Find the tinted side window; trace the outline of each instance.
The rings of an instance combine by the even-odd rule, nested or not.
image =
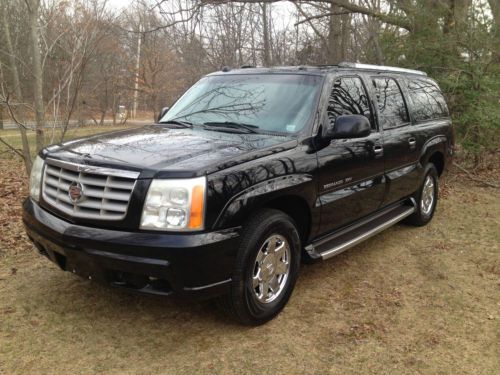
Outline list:
[[[385,77],[373,77],[372,81],[375,91],[378,105],[379,117],[379,124],[385,129],[396,127],[409,123],[409,117],[402,93],[398,85],[394,79]]]
[[[370,120],[373,128],[373,121],[371,121],[371,116],[368,97],[366,91],[360,78],[354,77],[340,77],[333,84],[332,90],[330,94],[327,110],[330,124],[334,124],[337,117],[341,115],[352,114],[358,114],[366,116]]]
[[[413,105],[412,113],[417,121],[421,121],[449,116],[447,105],[444,98],[438,86],[431,81],[420,79],[410,79],[408,86]]]

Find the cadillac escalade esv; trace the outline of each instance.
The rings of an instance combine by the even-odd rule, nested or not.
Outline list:
[[[36,157],[30,178],[30,195],[24,203],[23,220],[29,237],[39,251],[62,269],[108,285],[156,294],[218,298],[222,306],[238,320],[247,324],[262,324],[278,314],[288,301],[297,278],[301,261],[325,260],[402,220],[417,226],[425,225],[432,219],[438,199],[438,179],[447,170],[453,151],[453,133],[446,103],[437,84],[420,71],[362,64],[343,63],[334,66],[224,69],[203,78],[186,92],[170,109],[163,110],[156,124],[98,135],[47,147]]]

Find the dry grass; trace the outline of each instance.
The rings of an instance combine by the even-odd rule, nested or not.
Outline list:
[[[498,190],[457,184],[446,188],[435,218],[431,224],[421,229],[398,225],[329,261],[310,266],[304,265],[295,291],[288,305],[280,316],[264,326],[253,328],[243,327],[228,320],[210,303],[191,303],[176,300],[130,294],[100,286],[59,270],[45,259],[35,254],[23,233],[19,215],[21,197],[26,191],[21,185],[23,171],[18,162],[0,159],[0,236],[0,373],[67,373],[148,374],[152,373],[181,374],[207,373],[414,374],[496,374],[500,368],[500,195]]]

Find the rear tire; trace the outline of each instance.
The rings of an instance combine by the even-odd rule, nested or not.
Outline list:
[[[298,232],[295,223],[289,216],[278,210],[272,209],[263,209],[252,215],[243,228],[240,243],[232,276],[230,292],[219,300],[220,307],[239,322],[250,325],[257,325],[262,324],[274,318],[284,307],[292,294],[298,274],[300,264],[301,244]]]
[[[438,173],[434,164],[428,163],[425,167],[424,174],[424,178],[421,186],[414,196],[417,204],[416,211],[406,220],[408,224],[416,226],[423,226],[430,222],[434,215],[438,199]]]

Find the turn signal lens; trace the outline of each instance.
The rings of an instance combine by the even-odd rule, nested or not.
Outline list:
[[[189,226],[190,229],[202,229],[203,223],[204,201],[204,194],[205,196],[204,186],[198,185],[193,187],[191,203],[191,208]]]

